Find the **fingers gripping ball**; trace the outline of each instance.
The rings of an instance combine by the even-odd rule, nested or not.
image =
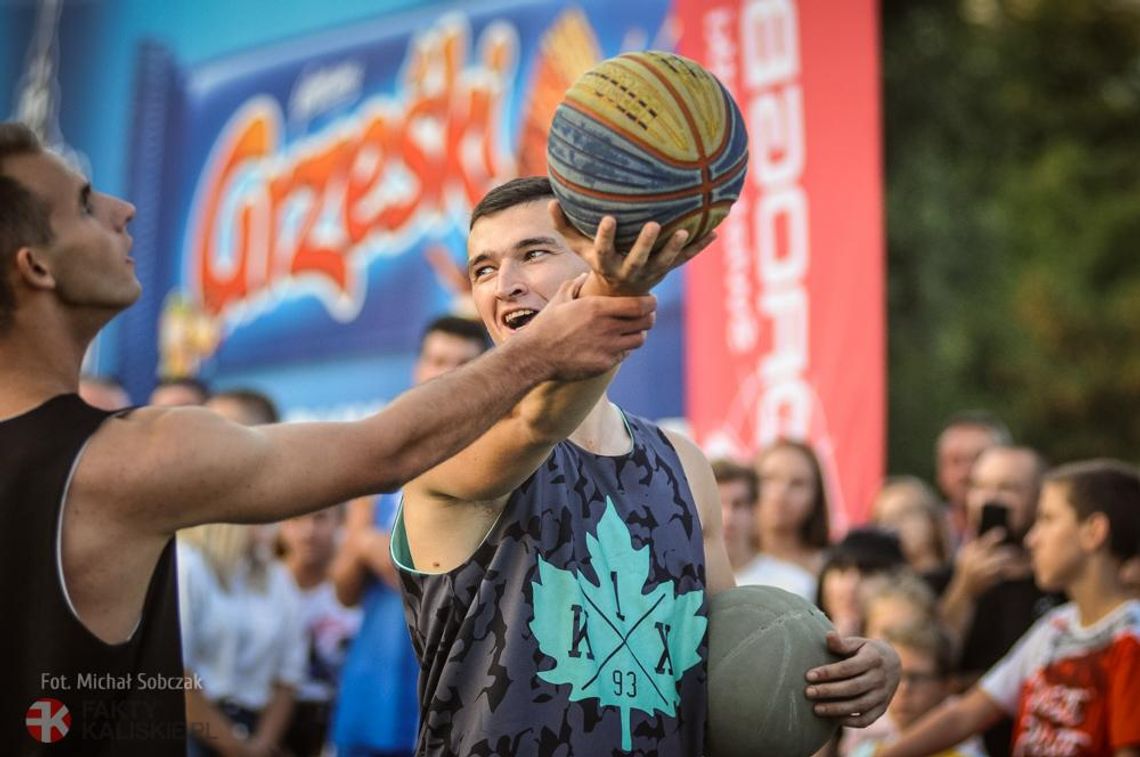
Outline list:
[[[629,250],[643,224],[654,220],[663,226],[657,245],[663,244],[676,230],[687,229],[690,239],[700,238],[723,220],[743,188],[748,160],[748,139],[739,107],[718,80],[695,62],[674,54],[647,51],[627,53],[600,63],[577,80],[567,92],[553,119],[547,145],[548,170],[555,194],[569,221],[582,233],[593,238],[603,215],[614,215],[618,220],[615,249]]]
[[[772,586],[741,586],[716,595],[709,604],[709,670],[708,757],[751,757],[766,755],[785,757],[813,754],[836,733],[837,722],[817,717],[805,693],[807,671],[838,659],[827,649],[826,634],[833,628],[822,612],[802,598]]]

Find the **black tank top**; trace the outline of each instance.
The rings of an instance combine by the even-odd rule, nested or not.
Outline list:
[[[174,548],[173,538],[162,552],[148,587],[140,623],[129,641],[111,646],[98,639],[75,617],[61,584],[58,534],[62,505],[74,466],[86,442],[110,413],[92,408],[75,395],[59,395],[26,414],[0,422],[0,616],[5,640],[0,646],[0,753],[26,755],[185,755],[186,730]]]

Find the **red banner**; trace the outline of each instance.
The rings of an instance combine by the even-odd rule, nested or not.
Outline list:
[[[779,437],[806,439],[817,450],[827,478],[835,533],[865,519],[884,468],[885,378],[884,257],[877,10],[874,0],[677,0],[681,32],[679,51],[707,66],[734,95],[747,121],[750,137],[750,167],[745,192],[718,231],[719,241],[687,267],[685,285],[686,411],[700,444],[713,455],[747,456]]]

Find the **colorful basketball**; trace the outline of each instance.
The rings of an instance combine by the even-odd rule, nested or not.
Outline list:
[[[547,143],[548,174],[565,215],[579,231],[593,237],[603,216],[612,215],[618,220],[617,249],[628,250],[645,222],[656,221],[663,227],[657,243],[662,245],[676,230],[686,229],[694,240],[720,224],[743,188],[748,160],[748,138],[739,108],[721,83],[698,64],[675,54],[647,51],[624,54],[600,63],[573,83],[555,113]]]
[[[836,661],[826,645],[826,635],[833,627],[820,610],[797,595],[769,586],[740,586],[715,595],[709,602],[708,741],[706,752],[711,757],[752,757],[756,755],[805,756],[813,754],[835,734],[838,722],[817,717],[805,693],[807,670]]]

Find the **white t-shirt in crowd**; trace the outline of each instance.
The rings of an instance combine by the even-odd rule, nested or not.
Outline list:
[[[298,590],[292,576],[282,564],[274,562],[269,566],[265,590],[260,591],[250,587],[247,575],[237,575],[229,591],[225,591],[203,555],[193,546],[179,542],[177,546],[182,643],[185,667],[199,676],[207,699],[215,702],[226,699],[251,710],[260,711],[270,702],[274,683],[297,687],[303,679],[307,651]]]
[[[301,614],[307,648],[305,675],[297,691],[297,701],[312,702],[332,702],[338,688],[340,671],[352,639],[359,630],[362,616],[360,608],[348,608],[341,604],[336,596],[335,588],[331,581],[326,581],[311,589],[300,589]]]
[[[735,574],[737,585],[762,585],[773,586],[791,592],[814,604],[816,600],[817,586],[817,576],[797,564],[767,555],[760,552],[747,564]]]

